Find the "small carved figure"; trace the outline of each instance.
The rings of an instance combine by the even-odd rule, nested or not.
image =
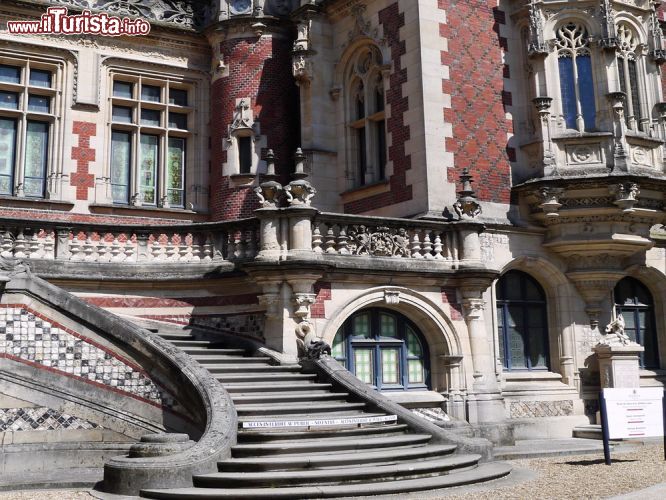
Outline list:
[[[605,338],[600,342],[607,345],[617,343],[624,345],[628,345],[632,343],[630,337],[625,334],[625,323],[622,315],[620,313],[616,319],[607,325],[605,329]]]

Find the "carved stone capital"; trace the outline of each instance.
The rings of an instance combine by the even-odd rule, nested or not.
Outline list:
[[[483,312],[485,308],[485,301],[481,298],[477,298],[467,297],[462,299],[463,310],[465,317],[468,321],[478,320],[483,317]]]
[[[294,294],[294,299],[293,299],[295,307],[294,316],[301,321],[308,319],[310,316],[310,309],[311,305],[315,303],[316,299],[316,295],[313,293],[302,293],[298,292]]]

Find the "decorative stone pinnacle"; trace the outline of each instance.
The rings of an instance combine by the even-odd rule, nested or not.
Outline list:
[[[464,168],[460,178],[462,185],[462,189],[458,192],[459,196],[457,201],[453,206],[454,210],[458,215],[460,219],[473,219],[482,213],[481,205],[479,204],[471,185],[473,181],[468,169]]]
[[[637,183],[629,182],[622,184],[622,183],[609,186],[609,192],[615,195],[615,199],[614,204],[622,209],[626,213],[630,213],[634,211],[634,205],[638,202],[637,198],[640,193],[639,185]]]
[[[268,149],[265,157],[267,166],[267,171],[265,176],[270,179],[276,177],[275,166],[275,155],[273,149]]]
[[[299,147],[296,151],[294,155],[295,165],[295,170],[292,176],[296,179],[303,179],[308,177],[308,175],[305,171],[305,161],[306,157],[301,148]]]
[[[558,212],[562,205],[559,201],[559,199],[565,191],[563,188],[543,187],[535,193],[543,201],[539,206],[544,212],[546,216],[554,218],[559,216]]]

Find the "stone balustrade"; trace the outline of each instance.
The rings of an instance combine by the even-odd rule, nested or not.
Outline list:
[[[442,266],[453,269],[480,262],[478,234],[484,226],[474,222],[442,222],[407,219],[395,219],[327,213],[322,213],[311,207],[260,209],[256,218],[225,222],[178,225],[127,226],[74,223],[65,225],[61,222],[0,219],[0,256],[9,258],[63,262],[142,264],[206,264],[244,262],[255,260],[282,260],[292,255],[307,259],[309,255],[318,261],[329,256],[361,258],[409,259],[438,262]]]
[[[237,261],[255,258],[258,245],[258,225],[256,220],[249,219],[226,223],[196,224],[185,226],[120,226],[77,224],[65,225],[44,221],[10,220],[0,221],[0,253],[2,257],[23,259],[102,263],[209,263],[223,260]]]
[[[336,214],[320,214],[315,219],[313,226],[312,244],[314,252],[320,254],[346,255],[372,257],[402,258],[434,260],[456,264],[460,259],[460,240],[454,225],[447,223],[427,222],[411,220],[344,216]]]

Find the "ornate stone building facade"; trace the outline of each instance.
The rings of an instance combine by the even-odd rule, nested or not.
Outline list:
[[[666,60],[659,0],[468,0],[3,0],[0,15],[0,255],[24,259],[38,275],[111,312],[138,319],[223,332],[259,342],[292,362],[318,339],[332,345],[332,355],[363,380],[408,407],[438,407],[498,442],[515,438],[570,436],[574,427],[593,420],[600,378],[592,351],[607,323],[622,314],[629,335],[646,348],[641,361],[641,385],[663,386],[666,361],[666,261],[664,197],[666,182],[666,100],[662,65]],[[52,6],[149,20],[151,33],[140,36],[10,34],[7,22],[36,20]]]

